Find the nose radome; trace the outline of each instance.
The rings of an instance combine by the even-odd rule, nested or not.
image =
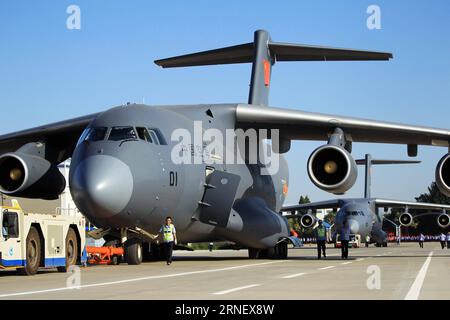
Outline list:
[[[88,216],[102,218],[109,218],[121,212],[128,204],[132,195],[133,189],[133,178],[129,167],[122,161],[114,157],[106,155],[95,155],[82,160],[75,169],[70,186],[73,198],[81,212]]]
[[[354,234],[358,234],[359,232],[359,225],[358,221],[357,221],[353,219],[349,219],[348,222],[350,230],[351,233]]]

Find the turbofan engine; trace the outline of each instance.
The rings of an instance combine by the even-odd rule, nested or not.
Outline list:
[[[450,197],[450,153],[446,155],[445,155],[439,162],[436,168],[436,183],[441,192],[448,197]]]
[[[411,214],[407,212],[403,213],[399,216],[399,222],[402,226],[407,227],[411,226],[414,222],[414,220]]]
[[[41,157],[19,152],[3,154],[0,158],[0,191],[6,195],[26,197],[31,198],[56,199],[65,187],[65,180],[63,176],[59,171],[57,167],[51,165],[49,161]]]
[[[349,152],[343,148],[338,146],[328,144],[318,148],[310,155],[308,162],[308,173],[311,180],[316,186],[323,190],[336,194],[342,194],[349,190],[355,183],[357,176],[357,166],[355,161]]]
[[[314,226],[316,222],[316,218],[311,214],[308,213],[308,214],[303,215],[300,219],[300,224],[305,228],[310,228]]]
[[[447,228],[450,224],[450,216],[448,214],[442,213],[444,214],[439,215],[437,219],[437,224],[442,228]]]

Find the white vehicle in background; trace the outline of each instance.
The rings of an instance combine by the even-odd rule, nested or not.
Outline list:
[[[350,234],[350,240],[348,246],[349,247],[355,248],[359,248],[361,244],[361,236],[358,234]],[[335,248],[339,248],[343,245],[342,244],[340,240],[340,235],[338,234],[336,235]]]
[[[85,218],[81,216],[73,216],[46,214],[28,213],[24,213],[16,200],[12,200],[12,207],[0,206],[0,269],[17,269],[21,274],[28,275],[32,275],[36,273],[40,267],[47,268],[52,268],[57,267],[58,271],[62,272],[66,272],[71,265],[81,264],[85,264],[86,260],[85,243]]]

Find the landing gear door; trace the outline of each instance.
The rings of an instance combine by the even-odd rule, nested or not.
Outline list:
[[[200,208],[199,220],[204,223],[221,227],[226,227],[236,193],[240,180],[240,176],[226,172],[217,170],[211,170],[212,172],[208,173],[206,178],[205,191],[201,202],[200,203]]]

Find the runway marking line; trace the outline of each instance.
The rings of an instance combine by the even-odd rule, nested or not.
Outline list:
[[[341,263],[343,265],[347,265],[352,263],[352,261],[350,261]]]
[[[419,298],[420,292],[424,282],[427,271],[431,261],[433,253],[433,251],[431,251],[428,256],[417,275],[414,282],[411,287],[409,291],[405,297],[404,300],[416,300]]]
[[[225,271],[247,268],[257,266],[267,265],[271,264],[287,262],[289,260],[282,260],[280,261],[273,261],[261,263],[249,264],[224,268],[205,270],[192,271],[188,272],[171,274],[152,276],[143,277],[128,279],[113,281],[109,282],[97,283],[82,285],[75,287],[65,287],[32,291],[29,291],[13,293],[0,294],[0,298],[37,294],[54,292],[67,291],[88,288],[113,285],[126,283],[137,282],[147,280],[166,278],[178,277],[182,276],[207,273],[211,273]]]
[[[234,288],[217,292],[211,294],[216,295],[224,295],[230,293],[247,289],[259,286],[262,286],[259,284],[254,284],[250,285]]]
[[[281,277],[284,279],[290,279],[302,276],[306,274],[307,273],[296,273],[298,274],[294,274]]]
[[[329,266],[325,267],[319,268],[319,270],[325,270],[333,268],[335,268],[335,266]]]

